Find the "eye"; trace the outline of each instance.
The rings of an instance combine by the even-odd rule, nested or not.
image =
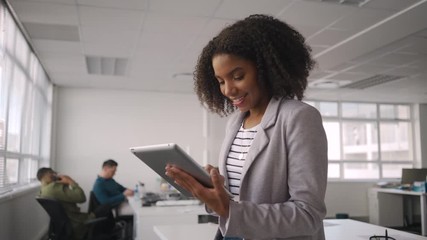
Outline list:
[[[243,74],[237,74],[233,76],[233,79],[236,80],[241,80],[245,77],[244,76]]]

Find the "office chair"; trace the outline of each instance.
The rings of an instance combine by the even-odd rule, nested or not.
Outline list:
[[[36,199],[48,214],[50,218],[49,230],[48,235],[50,240],[73,240],[73,229],[70,220],[61,204],[58,200],[49,198],[36,197]],[[89,226],[89,230],[86,234],[85,239],[89,240],[100,239],[98,240],[110,239],[110,237],[103,235],[95,235],[93,232],[93,227],[97,224],[107,220],[106,216],[102,218],[97,218],[86,221],[85,224]]]
[[[116,235],[117,235],[121,236],[118,238],[123,239],[131,239],[132,237],[133,229],[133,216],[120,216],[118,211],[118,207],[110,207],[111,211],[111,213],[114,217],[114,220],[116,224]],[[95,212],[95,211],[98,207],[102,206],[96,197],[93,191],[91,191],[90,194],[89,201],[88,212]]]

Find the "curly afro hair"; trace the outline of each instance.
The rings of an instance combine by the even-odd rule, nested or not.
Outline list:
[[[252,15],[225,28],[205,46],[199,57],[194,74],[194,88],[201,103],[206,105],[210,111],[214,112],[222,116],[226,116],[236,110],[231,101],[222,94],[212,66],[212,60],[215,55],[222,54],[231,54],[251,61],[255,63],[257,70],[257,79],[267,90],[271,97],[286,97],[290,99],[296,98],[301,100],[307,85],[307,78],[315,63],[311,56],[311,48],[305,44],[305,40],[303,36],[293,28],[287,24],[273,17],[264,15]]]

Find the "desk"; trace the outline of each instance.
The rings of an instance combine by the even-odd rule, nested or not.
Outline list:
[[[324,223],[325,234],[326,240],[366,240],[373,235],[381,236],[385,234],[385,230],[387,229],[388,235],[398,240],[426,240],[427,238],[425,237],[401,231],[386,228],[370,224],[348,219],[326,219]],[[174,225],[170,225],[154,226],[155,231],[161,240],[196,240],[213,239],[214,236],[218,227],[216,224],[211,224],[196,224]]]
[[[157,207],[159,206],[142,207],[141,201],[137,202],[133,197],[128,197],[129,204],[133,211],[134,219],[134,240],[159,240],[159,238],[154,231],[154,225],[165,225],[188,224],[198,224],[198,219],[199,215],[205,215],[207,214],[203,205],[175,206],[167,206]]]
[[[421,225],[421,232],[423,236],[427,236],[427,197],[426,193],[416,192],[412,191],[408,191],[396,189],[376,188],[371,188],[368,193],[369,203],[369,221],[374,224],[384,226],[404,226],[403,196],[415,196],[419,199],[420,203]]]

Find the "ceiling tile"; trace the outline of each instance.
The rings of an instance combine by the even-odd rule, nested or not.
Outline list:
[[[158,66],[162,66],[166,64],[171,64],[177,60],[184,53],[191,43],[193,37],[188,35],[173,34],[151,33],[143,33],[138,43],[138,45],[133,55],[134,60],[140,62],[145,66],[155,67]]]
[[[32,42],[37,51],[40,55],[43,55],[43,53],[64,53],[72,55],[81,55],[82,51],[80,42],[59,41],[49,40],[36,40],[36,39],[32,41]]]
[[[312,54],[311,52],[312,56],[313,56],[327,49],[328,47],[324,45],[319,46],[317,45],[309,44],[312,49]]]
[[[9,0],[9,2],[21,2],[19,1],[28,2],[41,2],[45,3],[62,4],[71,5],[75,5],[75,3],[74,1],[66,0]]]
[[[89,55],[94,55],[108,57],[122,57],[127,58],[135,49],[139,33],[135,31],[128,31],[120,30],[112,31],[108,28],[104,28],[82,27],[81,30],[82,36],[81,36],[84,54]]]
[[[215,13],[214,17],[219,18],[232,19],[239,20],[244,18],[252,14],[265,14],[275,16],[279,14],[283,10],[287,8],[293,1],[289,0],[265,0],[261,1],[257,0],[223,0],[222,4],[219,7]]]
[[[33,39],[44,39],[49,40],[68,41],[72,41],[76,42],[80,41],[79,30],[77,26],[69,25],[50,24],[40,23],[28,22],[24,22],[23,24],[29,35]]]
[[[298,24],[293,24],[292,27],[293,27],[299,32],[307,39],[308,38],[317,32],[321,31],[323,28],[323,26],[313,26]],[[330,45],[329,43],[328,45]]]
[[[418,75],[419,73],[418,68],[408,67],[397,67],[383,73],[389,75],[406,76]]]
[[[410,6],[418,1],[419,0],[369,0],[371,1],[366,1],[368,2],[362,6],[365,8],[380,9],[384,10],[388,10],[399,11],[404,9]]]
[[[414,38],[410,38],[410,41],[407,41],[405,46],[407,46],[401,50],[403,51],[407,51],[413,53],[422,54],[427,55],[427,38],[415,37]]]
[[[216,8],[221,1],[219,0],[182,0],[178,1],[174,0],[156,0],[150,2],[149,9],[150,12],[159,13],[164,13],[172,15],[200,16],[209,17],[213,15]]]
[[[380,74],[392,68],[390,66],[380,65],[379,66],[378,62],[374,62],[376,63],[369,63],[361,65],[358,66],[353,68],[350,70],[348,71],[355,72],[371,74]]]
[[[145,21],[143,31],[149,33],[167,33],[179,35],[197,35],[203,28],[209,19],[207,18],[188,16],[172,16],[165,14],[160,14],[148,13]]]
[[[370,74],[362,73],[361,73],[344,72],[340,73],[330,77],[327,77],[327,79],[331,79],[339,81],[357,81],[363,79],[364,79],[371,76]]]
[[[336,21],[346,14],[348,14],[356,10],[356,7],[339,5],[319,2],[301,1],[295,1],[293,4],[278,16],[281,19],[292,25],[320,26],[325,27],[330,24]]]
[[[207,37],[212,38],[219,34],[220,31],[226,27],[234,23],[235,21],[236,20],[217,19],[213,18],[209,20],[208,21],[206,25],[205,25],[203,29],[200,33],[200,35]]]
[[[11,4],[19,16],[21,22],[31,22],[51,24],[73,25],[78,26],[78,17],[76,7],[72,5],[57,4],[40,2],[15,1]]]
[[[121,1],[113,0],[77,0],[77,1],[79,5],[92,6],[103,7],[108,8],[125,9],[140,10],[144,10],[148,9],[146,7],[148,3],[148,0],[119,0]]]
[[[353,31],[359,31],[369,27],[384,19],[394,13],[391,11],[371,9],[359,8],[357,10],[350,13],[331,26],[335,28]]]
[[[89,7],[79,7],[80,21],[81,25],[85,27],[90,27],[94,28],[101,27],[107,27],[111,30],[112,29],[117,30],[129,30],[138,31],[141,29],[143,20],[143,12],[141,11],[130,10],[114,9],[105,8]]]
[[[375,60],[376,63],[378,64],[387,65],[391,65],[395,66],[404,65],[408,64],[416,60],[415,56],[412,54],[406,54],[392,53],[390,54],[384,55],[384,56]]]
[[[344,40],[352,35],[352,32],[343,30],[329,30],[327,29],[313,36],[313,35],[307,39],[307,40],[309,44],[318,45],[322,45],[331,46],[336,44]]]

